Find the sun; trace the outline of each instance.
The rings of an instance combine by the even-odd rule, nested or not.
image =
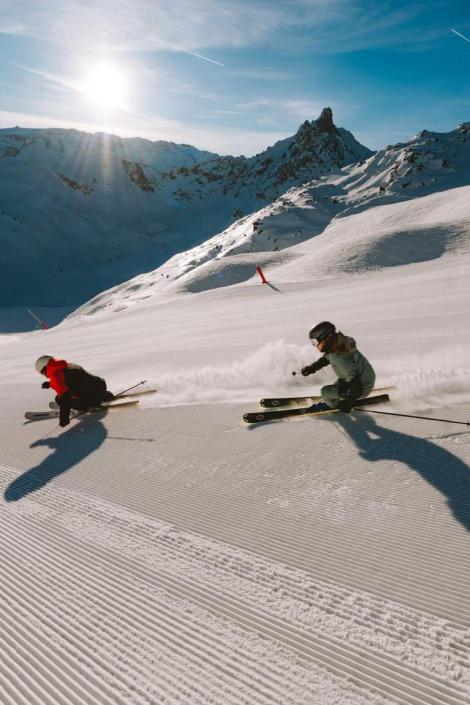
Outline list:
[[[116,65],[104,63],[88,68],[80,87],[81,91],[89,101],[91,101],[96,108],[103,110],[112,110],[124,108],[126,100],[127,88],[127,78],[125,72]]]

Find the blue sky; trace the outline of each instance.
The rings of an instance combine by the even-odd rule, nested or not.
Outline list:
[[[420,129],[449,131],[462,121],[470,121],[470,3],[451,0],[376,2],[365,0],[62,0],[0,0],[0,127],[73,127],[90,131],[103,129],[117,134],[183,142],[221,153],[250,155],[295,132],[301,122],[316,118],[324,106],[332,106],[336,125],[350,129],[360,141],[373,149],[408,138]]]

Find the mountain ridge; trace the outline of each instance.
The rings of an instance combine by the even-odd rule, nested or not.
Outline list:
[[[248,203],[254,208],[261,203],[272,201],[292,186],[321,175],[329,171],[370,157],[374,153],[359,143],[349,131],[335,127],[331,108],[326,107],[322,112],[318,119],[302,123],[295,134],[277,142],[251,158],[223,156],[210,158],[189,170],[184,167],[164,173],[163,181],[170,179],[183,181],[180,188],[184,187],[185,180],[197,194],[197,184],[204,184],[204,177],[209,183],[223,181],[222,195],[240,194],[250,190],[250,180],[257,176],[258,190],[253,194],[248,195]],[[246,215],[252,208],[248,208],[238,216]]]
[[[271,201],[292,186],[372,154],[346,130],[334,126],[330,109],[326,109],[317,121],[304,122],[295,135],[279,142],[253,157],[225,157],[184,145],[162,142],[154,143],[138,138],[120,138],[102,133],[91,135],[74,130],[17,128],[0,131],[0,244],[4,255],[0,269],[0,296],[8,304],[76,305],[98,292],[139,273],[159,266],[176,253],[203,241],[244,215]]]
[[[194,293],[248,281],[255,275],[256,264],[260,264],[276,277],[281,274],[279,266],[303,256],[303,248],[311,249],[312,272],[355,272],[366,268],[376,269],[432,259],[453,250],[460,251],[470,240],[466,233],[470,230],[470,200],[466,222],[465,209],[470,181],[470,123],[463,123],[449,133],[420,132],[407,142],[390,145],[363,162],[351,165],[289,190],[270,204],[244,217],[197,247],[175,255],[160,268],[141,275],[93,298],[80,310],[93,313],[108,305],[121,307],[123,297],[129,305],[151,296],[171,294],[185,291]],[[451,213],[441,213],[447,199],[460,215],[452,219]],[[428,222],[425,208],[436,209],[435,224]],[[382,223],[373,233],[368,224],[375,220]],[[349,226],[352,231],[362,230],[348,237]],[[401,210],[394,206],[413,204]]]

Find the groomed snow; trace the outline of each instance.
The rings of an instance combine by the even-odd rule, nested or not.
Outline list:
[[[470,696],[470,427],[365,412],[305,418],[249,427],[241,421],[244,410],[255,409],[261,395],[315,392],[333,375],[327,368],[308,380],[290,374],[317,356],[307,339],[309,327],[326,317],[352,336],[377,369],[378,385],[393,385],[392,403],[377,410],[470,421],[470,300],[467,203],[463,189],[453,189],[445,207],[444,193],[389,206],[335,221],[325,233],[296,246],[289,262],[285,253],[268,268],[270,287],[256,279],[195,293],[172,291],[142,300],[110,292],[92,316],[84,309],[50,331],[0,336],[0,386],[4,413],[0,450],[3,500],[0,506],[0,592],[2,603],[0,699],[6,705],[182,705],[465,705]],[[32,364],[44,353],[66,358],[106,377],[115,392],[145,377],[159,392],[141,399],[139,408],[85,417],[61,431],[55,421],[23,423],[25,409],[45,409],[50,398]],[[399,232],[418,233],[426,252],[425,228],[450,232],[439,255],[385,265]],[[335,254],[317,278],[314,267],[324,240]],[[381,269],[371,270],[369,253],[381,251]],[[348,261],[367,265],[344,267]]]

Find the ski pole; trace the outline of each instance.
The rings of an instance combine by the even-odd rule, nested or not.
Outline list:
[[[116,395],[115,396],[114,398],[117,398],[125,394],[135,388],[143,384],[148,381],[145,379],[143,380],[142,380],[136,384],[122,391]]]
[[[456,421],[448,419],[443,419],[439,418],[422,416],[416,415],[405,414],[393,412],[386,412],[382,411],[374,410],[364,407],[360,408],[355,408],[355,410],[363,411],[367,411],[369,413],[373,413],[385,415],[391,415],[401,417],[413,418],[426,420],[431,421],[435,421],[463,425],[470,426],[470,422],[460,421]]]

